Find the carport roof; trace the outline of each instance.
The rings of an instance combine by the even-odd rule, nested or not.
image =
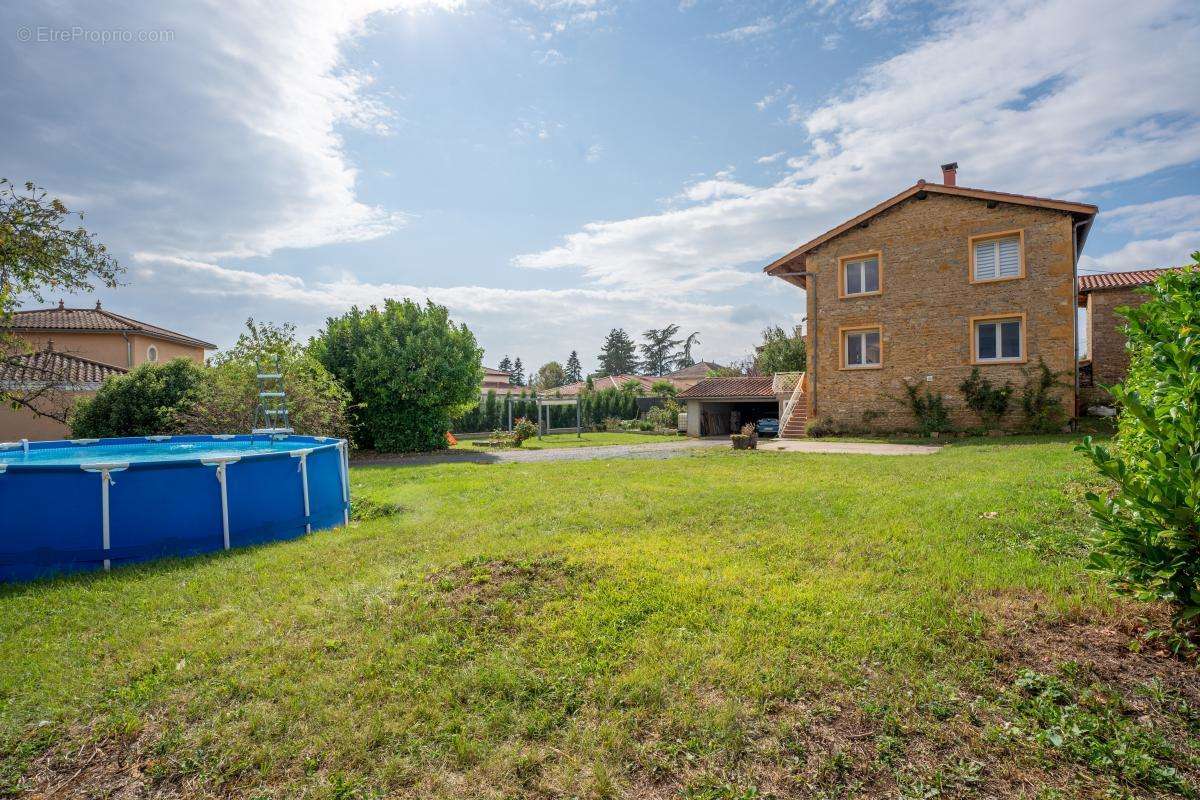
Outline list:
[[[678,394],[678,399],[774,399],[773,376],[729,377],[707,378]]]

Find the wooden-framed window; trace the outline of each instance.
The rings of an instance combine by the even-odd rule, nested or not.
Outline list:
[[[880,251],[873,251],[839,258],[839,297],[843,299],[855,297],[881,295],[883,286],[882,259]]]
[[[969,237],[970,283],[976,283],[1003,281],[1024,278],[1026,274],[1023,229]]]
[[[882,367],[882,330],[880,325],[845,327],[839,329],[842,369],[874,369]]]
[[[972,364],[1021,363],[1027,361],[1026,338],[1026,319],[1024,313],[973,317],[970,322],[971,350]]]

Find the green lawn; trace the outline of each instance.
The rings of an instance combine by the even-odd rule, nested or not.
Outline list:
[[[396,514],[290,542],[208,557],[0,590],[0,747],[9,791],[70,789],[72,795],[352,798],[403,797],[681,797],[710,800],[770,797],[1065,797],[1196,796],[1200,695],[1196,669],[1133,643],[1139,617],[1159,610],[1122,603],[1082,567],[1080,536],[1089,525],[1079,497],[1095,477],[1066,441],[964,443],[932,456],[890,458],[713,450],[672,459],[354,469],[354,495],[392,506]]]
[[[540,440],[535,437],[524,442],[521,449],[531,450],[570,447],[621,445],[659,443],[677,440],[682,437],[624,432],[589,432],[578,435],[571,433],[546,435]],[[460,450],[479,450],[484,449],[472,443],[472,440],[461,440],[451,449]]]

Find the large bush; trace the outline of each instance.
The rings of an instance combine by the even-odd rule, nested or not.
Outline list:
[[[125,374],[108,378],[94,397],[79,401],[68,420],[74,438],[89,438],[154,435],[177,432],[183,415],[187,413],[195,402],[205,377],[203,368],[186,358],[179,358],[161,364],[145,363]]]
[[[407,300],[386,300],[383,308],[353,309],[348,314],[327,320],[326,329],[310,342],[310,352],[348,390],[352,398],[351,419],[353,435],[357,446],[385,451],[418,451],[444,448],[451,421],[476,405],[480,398],[482,352],[468,327],[450,321],[447,308],[428,302],[423,306]]]
[[[324,367],[296,341],[294,326],[259,323],[250,318],[234,346],[217,354],[212,360],[196,393],[195,402],[180,416],[178,428],[181,432],[210,434],[247,432],[253,427],[258,389],[257,372],[259,365],[273,369],[277,359],[283,378],[291,426],[298,434],[345,437],[350,433],[347,412],[350,400],[349,394]]]
[[[1166,600],[1176,608],[1176,625],[1194,632],[1200,619],[1200,326],[1200,253],[1195,254],[1196,265],[1188,269],[1166,273],[1146,290],[1150,298],[1138,307],[1124,310],[1131,361],[1127,380],[1109,390],[1122,409],[1114,449],[1102,446],[1087,438],[1082,446],[1103,474],[1117,483],[1112,496],[1087,495],[1101,529],[1094,544],[1093,565],[1111,573],[1116,588],[1144,599]]]

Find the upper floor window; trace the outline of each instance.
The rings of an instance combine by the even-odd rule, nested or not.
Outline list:
[[[147,361],[151,363],[155,363],[158,359],[158,351],[156,346],[150,345],[147,350]]]
[[[871,327],[842,330],[842,340],[843,368],[848,369],[874,368],[882,366],[881,351],[881,329],[878,325]]]
[[[840,297],[848,297],[880,294],[882,290],[880,253],[869,253],[840,258]]]
[[[1005,280],[1025,277],[1023,238],[1023,231],[1012,231],[1003,233],[970,238],[971,270],[971,282],[981,282]]]
[[[1025,360],[1025,345],[1024,314],[1008,317],[998,317],[978,318],[972,320],[972,351],[974,363],[1018,362]]]

